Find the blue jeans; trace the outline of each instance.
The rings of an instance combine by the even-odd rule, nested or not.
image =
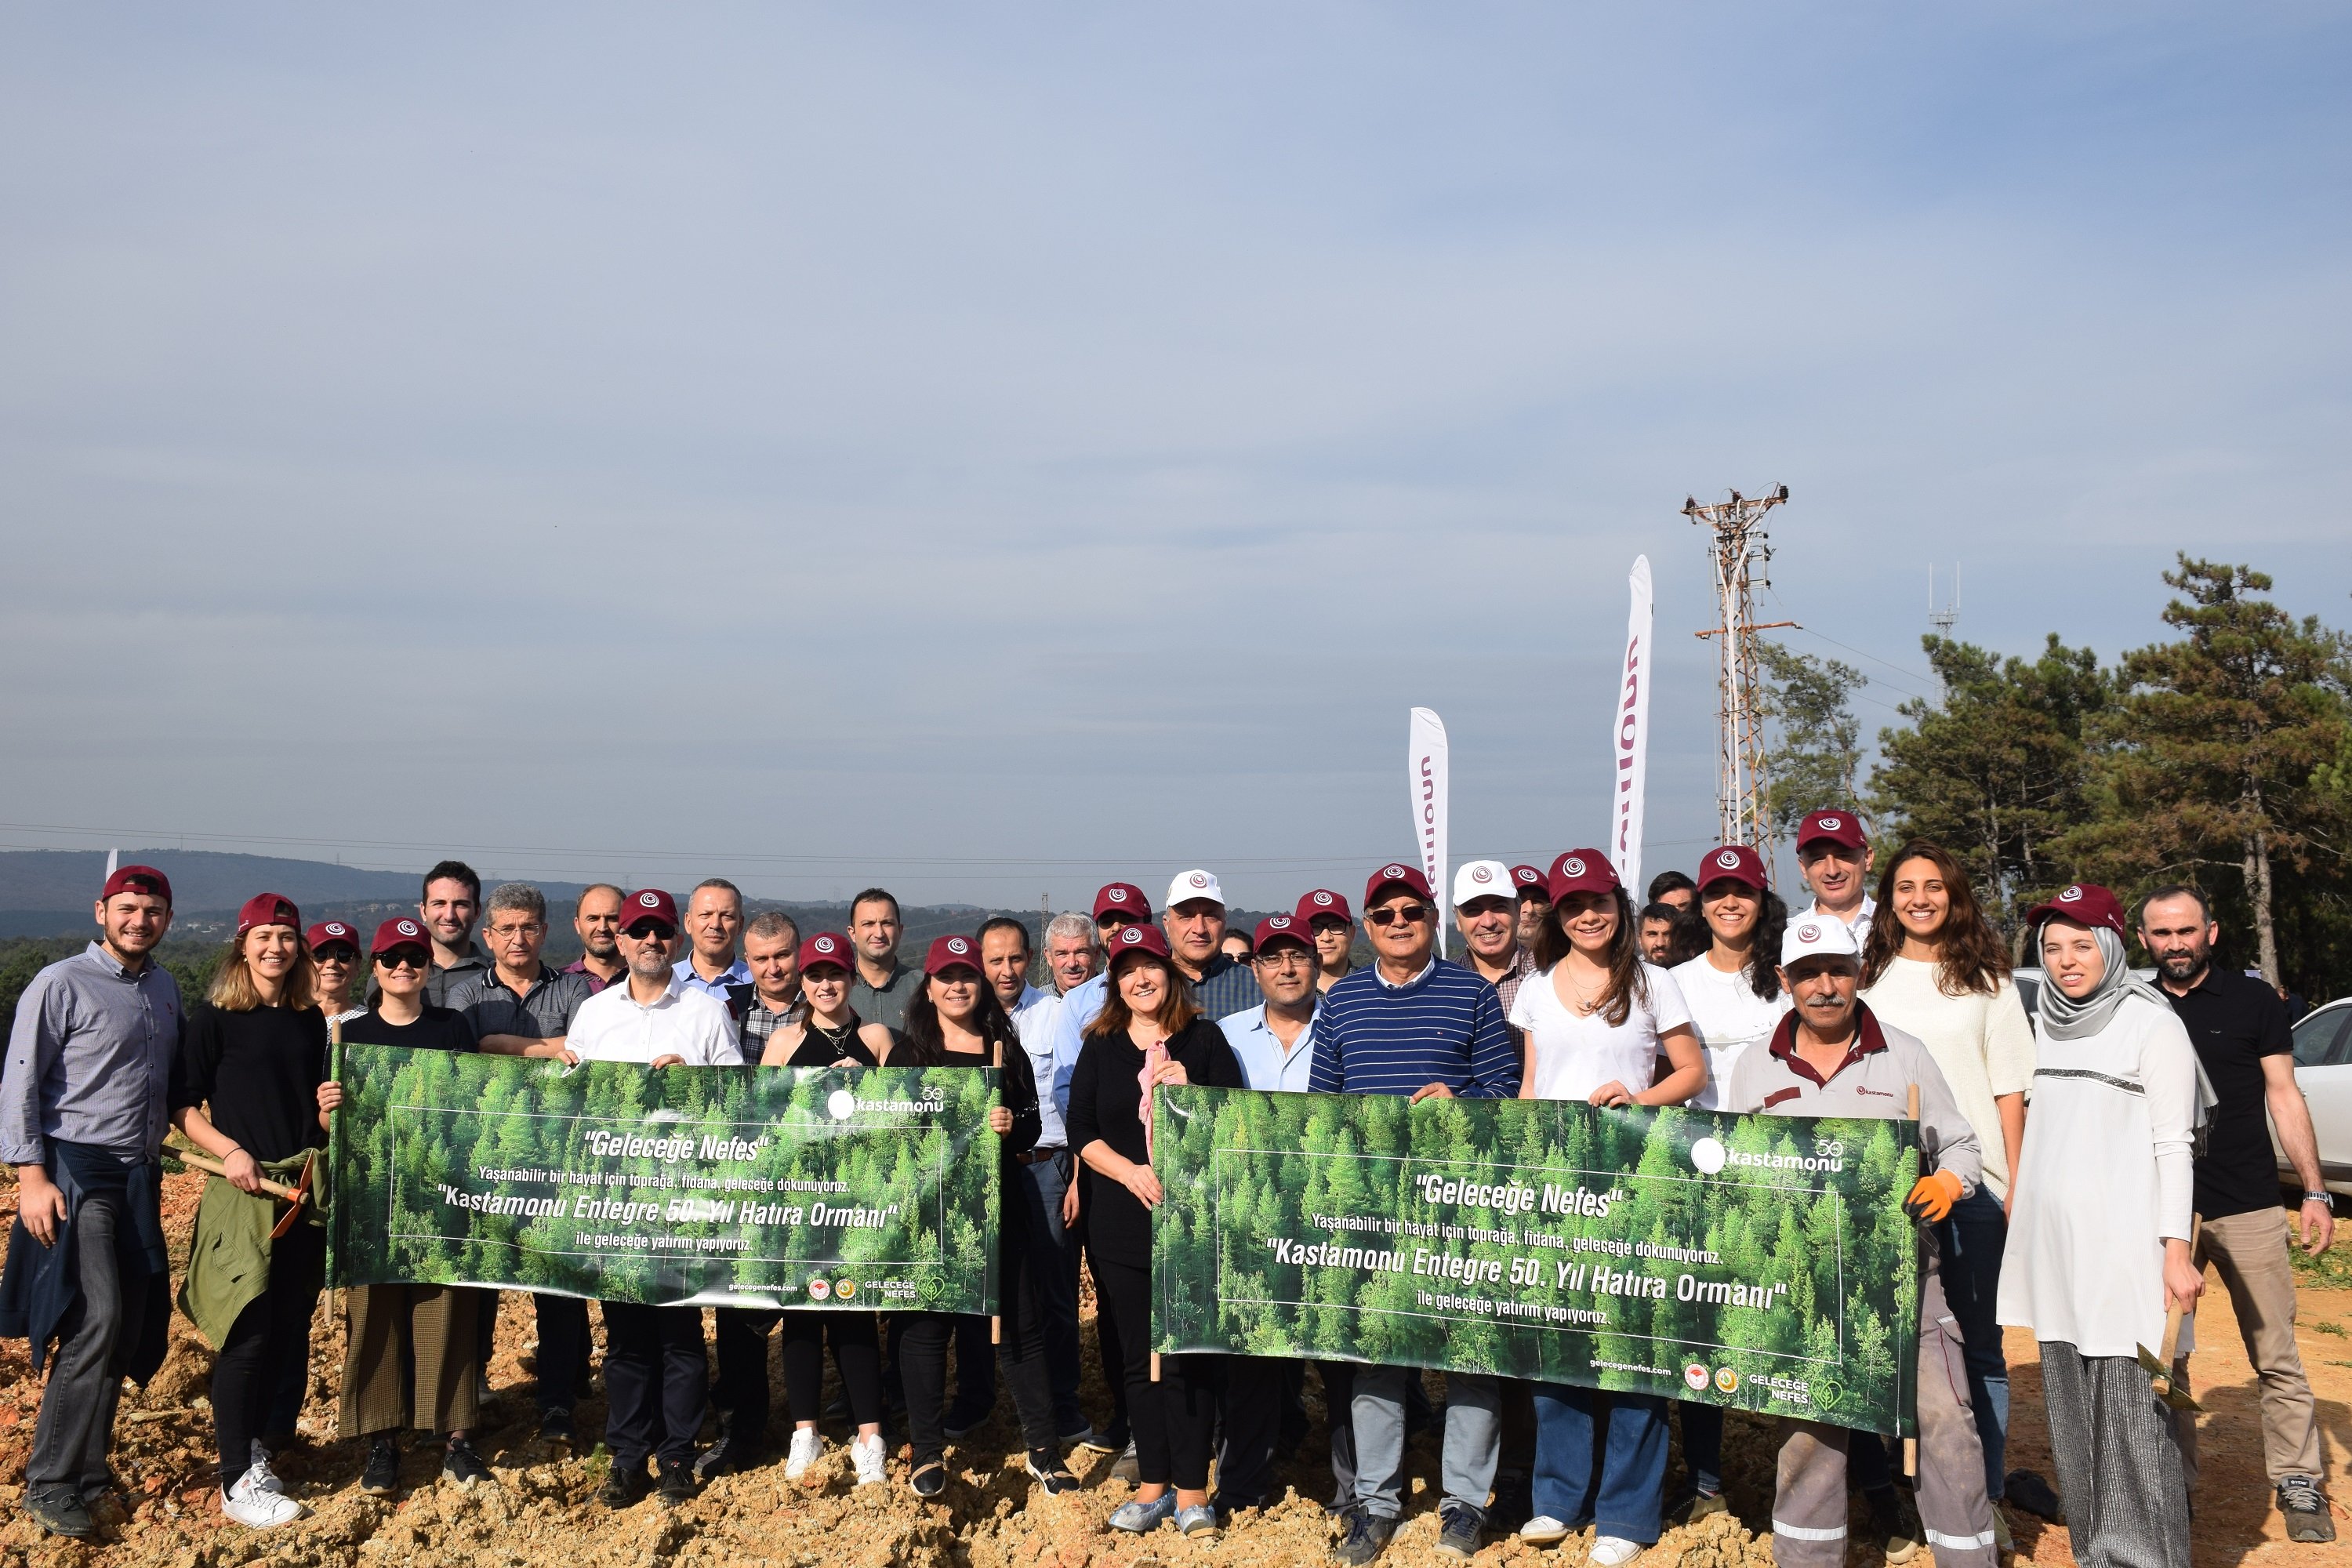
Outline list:
[[[1948,1304],[1960,1329],[1974,1417],[1983,1452],[1988,1497],[1997,1502],[2003,1495],[2006,1432],[2010,1402],[2010,1380],[1995,1308],[2008,1227],[2000,1199],[1982,1187],[1957,1205],[1936,1234],[1941,1251],[1941,1276]]]
[[[1062,1226],[1062,1205],[1072,1173],[1072,1155],[1065,1149],[1050,1160],[1017,1167],[1025,1179],[1006,1194],[1024,1206],[1025,1244],[1039,1250],[1033,1274],[1045,1315],[1046,1371],[1058,1428],[1063,1432],[1074,1431],[1083,1419],[1078,1395],[1080,1368],[1077,1294],[1078,1240]]]
[[[1653,1545],[1662,1535],[1663,1488],[1668,1448],[1666,1401],[1660,1396],[1603,1391],[1538,1382],[1532,1386],[1538,1432],[1532,1504],[1537,1513],[1579,1528],[1590,1519],[1601,1534]]]

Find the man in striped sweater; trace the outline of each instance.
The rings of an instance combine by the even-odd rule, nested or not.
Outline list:
[[[1517,1093],[1522,1068],[1494,985],[1465,969],[1433,957],[1437,904],[1421,870],[1392,862],[1370,877],[1363,901],[1363,919],[1376,963],[1331,984],[1315,1025],[1313,1091],[1408,1096],[1412,1102],[1441,1098],[1511,1098]],[[1352,1568],[1377,1558],[1393,1534],[1401,1510],[1407,1384],[1419,1372],[1405,1367],[1363,1367],[1355,1373],[1350,1407],[1356,1465],[1354,1502],[1335,1554]],[[1487,1374],[1448,1374],[1439,1551],[1464,1559],[1476,1551],[1498,1458],[1499,1423],[1496,1381]]]

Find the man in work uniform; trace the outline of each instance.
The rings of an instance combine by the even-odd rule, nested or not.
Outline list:
[[[1945,1299],[1932,1228],[1980,1182],[1980,1145],[1923,1042],[1879,1021],[1857,997],[1861,955],[1853,931],[1836,917],[1810,913],[1791,919],[1783,936],[1780,973],[1792,1004],[1765,1049],[1748,1048],[1731,1072],[1725,1110],[1796,1117],[1903,1118],[1916,1087],[1924,1167],[1904,1206],[1920,1227],[1922,1299],[1916,1384],[1920,1436],[1919,1512],[1938,1568],[1996,1568],[1994,1529],[1958,1327]],[[1773,1552],[1781,1568],[1843,1568],[1847,1544],[1847,1462],[1851,1431],[1817,1422],[1784,1421],[1773,1514]],[[1867,1491],[1875,1516],[1893,1500],[1874,1487]]]

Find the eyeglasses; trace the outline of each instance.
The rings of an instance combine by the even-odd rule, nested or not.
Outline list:
[[[486,928],[486,934],[495,939],[505,940],[537,932],[546,929],[540,923],[533,921],[518,924],[507,925],[493,925]]]
[[[1374,927],[1384,929],[1400,921],[1408,924],[1417,924],[1425,921],[1430,917],[1430,910],[1426,905],[1414,904],[1398,907],[1386,907],[1367,911],[1366,918]]]
[[[1254,963],[1264,965],[1277,965],[1288,961],[1308,963],[1318,962],[1317,956],[1305,949],[1286,944],[1276,950],[1255,954]]]
[[[415,949],[403,948],[378,955],[376,962],[387,970],[412,969],[422,971],[429,968],[430,956]]]

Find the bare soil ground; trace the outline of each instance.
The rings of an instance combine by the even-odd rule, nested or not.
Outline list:
[[[186,1320],[174,1317],[170,1360],[147,1390],[127,1394],[117,1431],[116,1469],[134,1512],[116,1542],[88,1547],[47,1539],[16,1509],[40,1392],[20,1342],[0,1343],[0,1567],[218,1568],[252,1563],[294,1568],[562,1564],[565,1567],[878,1568],[903,1563],[971,1568],[1165,1568],[1189,1563],[1261,1568],[1320,1561],[1333,1533],[1320,1505],[1329,1490],[1322,1412],[1310,1377],[1307,1403],[1315,1426],[1283,1475],[1289,1497],[1213,1542],[1112,1536],[1104,1522],[1129,1489],[1108,1477],[1108,1456],[1076,1456],[1085,1489],[1061,1500],[1041,1497],[1023,1474],[1004,1398],[994,1418],[950,1454],[954,1479],[944,1499],[924,1504],[905,1489],[903,1457],[894,1461],[889,1488],[852,1488],[843,1431],[828,1426],[829,1455],[803,1486],[785,1483],[780,1466],[718,1480],[691,1504],[669,1513],[652,1500],[615,1515],[594,1501],[602,1459],[553,1455],[537,1445],[527,1388],[531,1316],[519,1297],[508,1297],[491,1373],[502,1420],[479,1440],[499,1484],[465,1490],[437,1480],[437,1453],[424,1443],[409,1455],[404,1497],[386,1502],[358,1492],[359,1447],[331,1440],[342,1339],[331,1293],[316,1319],[303,1442],[278,1467],[310,1515],[277,1531],[246,1531],[219,1515],[206,1392],[211,1355]],[[2199,1568],[2261,1562],[2352,1564],[2352,1549],[2289,1546],[2263,1478],[2253,1381],[2222,1298],[2207,1310],[2197,1365],[2205,1456],[2196,1546]],[[1715,1568],[1769,1563],[1773,1455],[1768,1425],[1734,1414],[1727,1438],[1730,1513],[1669,1532],[1642,1563]],[[2332,1475],[2342,1475],[2352,1429],[2352,1289],[2306,1292],[2298,1332],[2321,1405]],[[1410,1450],[1407,1521],[1385,1560],[1404,1568],[1436,1568],[1437,1452],[1426,1435]],[[2032,1342],[2011,1337],[2015,1390],[2010,1463],[2051,1474]],[[1550,1552],[1501,1541],[1479,1552],[1479,1568],[1582,1563],[1590,1536]],[[2038,1564],[2071,1564],[2064,1531],[2021,1515],[2020,1555]],[[166,1225],[181,1261],[203,1177],[168,1179]],[[0,1173],[0,1226],[14,1216],[14,1184]],[[580,1408],[583,1432],[602,1430],[601,1399]],[[1109,1402],[1091,1375],[1085,1398],[1098,1415]],[[1875,1564],[1877,1555],[1856,1544],[1849,1568]],[[2352,1268],[2352,1237],[2338,1246]]]

